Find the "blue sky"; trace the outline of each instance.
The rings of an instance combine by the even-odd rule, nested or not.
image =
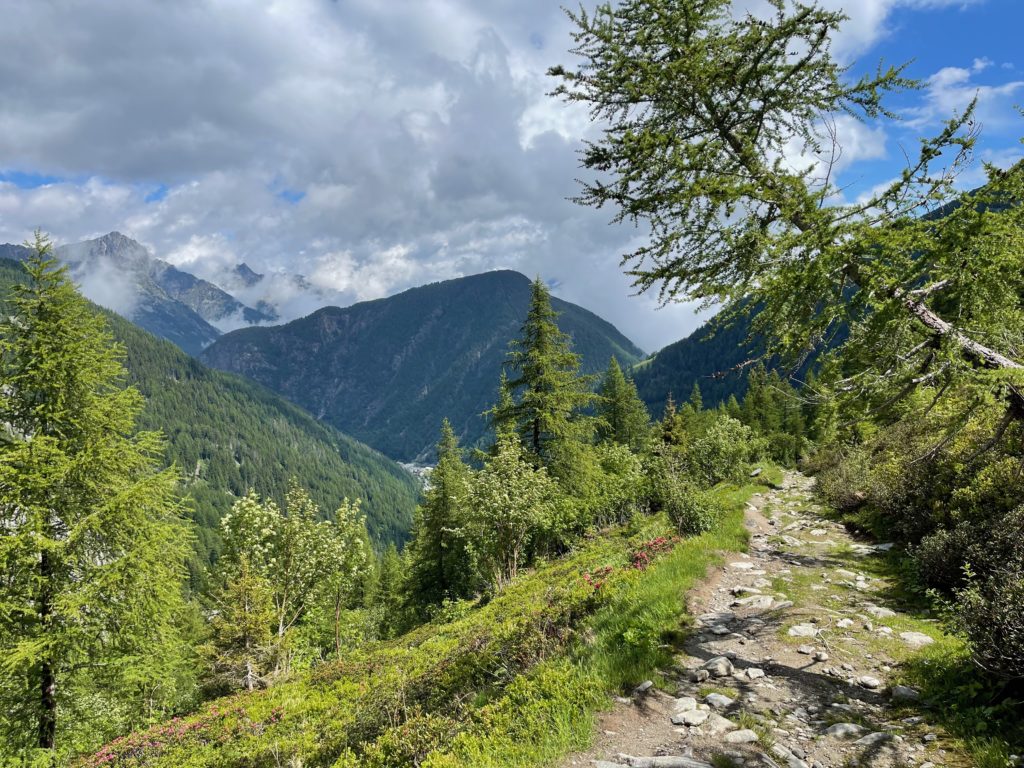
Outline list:
[[[555,0],[256,0],[141,3],[131,0],[73,0],[60,4],[10,0],[0,32],[0,240],[18,243],[40,226],[62,243],[119,230],[139,240],[157,255],[212,280],[242,260],[262,272],[301,272],[339,304],[374,298],[430,281],[507,267],[550,280],[560,296],[600,312],[648,351],[688,334],[701,321],[687,305],[658,309],[656,296],[634,296],[618,258],[636,242],[634,229],[608,226],[607,213],[581,209],[565,200],[575,192],[576,148],[592,129],[585,115],[549,98],[548,66],[569,61],[569,25]],[[1020,157],[1024,121],[1013,108],[1024,101],[1024,59],[1018,42],[1024,25],[1024,0],[822,0],[829,8],[844,8],[851,19],[834,42],[837,53],[861,68],[913,59],[909,72],[927,87],[899,98],[907,122],[870,126],[843,123],[845,195],[851,198],[895,176],[920,135],[935,131],[943,118],[979,92],[982,133],[977,154],[1005,165]],[[322,297],[293,294],[279,296],[289,317],[313,310]],[[976,171],[960,180],[967,187],[981,181]]]

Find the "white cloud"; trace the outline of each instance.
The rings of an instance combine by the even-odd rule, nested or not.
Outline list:
[[[66,242],[118,229],[140,240],[157,255],[207,278],[223,280],[223,271],[242,260],[269,277],[256,289],[238,292],[246,303],[274,297],[289,315],[307,312],[326,296],[339,303],[384,295],[427,281],[507,267],[559,281],[559,294],[600,312],[648,350],[684,336],[700,322],[690,307],[674,306],[655,312],[656,296],[634,297],[618,261],[638,234],[631,227],[607,227],[609,212],[581,209],[565,199],[576,192],[578,140],[594,131],[583,108],[567,106],[546,96],[553,84],[543,73],[552,64],[569,62],[570,24],[557,3],[541,0],[474,2],[467,0],[257,0],[144,3],[114,0],[50,3],[16,0],[5,7],[0,33],[0,170],[37,172],[71,179],[27,190],[0,181],[0,241],[20,242],[40,225]],[[826,0],[851,17],[835,44],[839,55],[850,58],[884,37],[894,8],[950,5],[943,0]],[[863,161],[884,157],[889,139],[882,131],[843,118],[836,124],[843,148],[840,171],[847,172]],[[979,57],[965,80],[953,72],[940,91],[954,101],[990,63]],[[321,297],[303,291],[280,272],[305,274],[325,291]]]

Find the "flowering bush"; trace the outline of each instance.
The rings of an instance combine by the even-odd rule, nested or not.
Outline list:
[[[678,536],[667,537],[659,536],[641,544],[632,552],[631,559],[632,567],[637,570],[645,570],[658,555],[671,551],[680,540]]]

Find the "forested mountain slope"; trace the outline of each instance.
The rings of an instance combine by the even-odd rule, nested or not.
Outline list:
[[[526,315],[531,281],[514,271],[497,271],[418,287],[392,297],[360,303],[346,308],[328,307],[283,326],[242,329],[226,335],[202,353],[201,359],[214,367],[246,375],[304,407],[320,419],[400,460],[423,459],[432,453],[442,419],[447,417],[464,444],[473,444],[486,433],[486,420],[480,415],[497,399],[497,375],[508,352],[508,342],[517,334]],[[604,370],[612,354],[625,366],[637,361],[643,353],[607,321],[572,303],[553,299],[560,328],[570,335],[585,374]]]
[[[690,394],[695,383],[699,385],[705,406],[713,407],[734,395],[741,399],[746,389],[745,371],[737,367],[759,354],[757,343],[749,343],[750,321],[745,317],[731,325],[714,318],[708,321],[686,338],[669,345],[635,366],[632,372],[640,396],[646,404],[651,414],[657,416],[661,414],[670,394],[677,403],[685,400]]]
[[[297,478],[324,510],[333,511],[344,497],[362,499],[370,535],[379,542],[401,540],[407,535],[419,488],[413,477],[395,463],[366,446],[326,425],[264,388],[245,379],[208,368],[168,342],[155,337],[109,311],[105,314],[116,339],[125,345],[130,381],[147,397],[141,427],[162,430],[168,439],[168,454],[186,476],[198,529],[200,555],[208,558],[217,546],[216,523],[237,497],[253,487],[262,495],[282,498],[290,478]],[[0,298],[9,295],[10,286],[24,275],[20,264],[0,259]]]

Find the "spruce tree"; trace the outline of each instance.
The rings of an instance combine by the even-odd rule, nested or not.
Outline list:
[[[9,752],[34,747],[52,751],[70,723],[58,722],[59,713],[84,703],[73,701],[76,685],[83,684],[125,707],[141,689],[169,694],[153,676],[166,674],[166,660],[182,653],[174,620],[183,612],[184,565],[192,534],[182,516],[175,471],[159,469],[164,447],[159,434],[134,431],[144,401],[136,389],[124,386],[123,350],[113,343],[104,320],[76,291],[65,270],[50,257],[50,242],[37,232],[34,253],[26,263],[27,282],[17,287],[0,323],[0,520],[4,533],[0,543],[0,701],[1,745]],[[135,717],[144,714],[139,701]]]
[[[694,381],[690,397],[688,402],[692,407],[696,413],[700,413],[704,408],[702,394],[698,382]]]
[[[645,405],[638,395],[635,383],[624,375],[617,361],[613,355],[603,378],[598,392],[599,398],[597,402],[598,435],[601,440],[611,440],[630,447],[634,451],[640,450],[644,445],[650,433],[650,418]]]
[[[430,476],[429,486],[425,492],[422,504],[418,507],[410,550],[409,597],[413,607],[418,610],[466,595],[470,582],[467,554],[462,531],[469,489],[469,470],[463,461],[459,444],[449,422],[446,418],[442,424],[440,441],[437,446],[438,462]]]
[[[592,420],[582,415],[581,411],[591,404],[596,396],[589,390],[590,378],[579,375],[580,357],[571,350],[570,339],[557,325],[557,314],[551,305],[550,294],[538,276],[532,284],[530,306],[519,338],[512,341],[507,364],[518,375],[508,383],[509,388],[517,397],[516,402],[504,413],[494,414],[497,427],[509,421],[515,425],[525,445],[537,461],[544,462],[547,447],[552,442],[569,439],[588,439],[592,433]]]

